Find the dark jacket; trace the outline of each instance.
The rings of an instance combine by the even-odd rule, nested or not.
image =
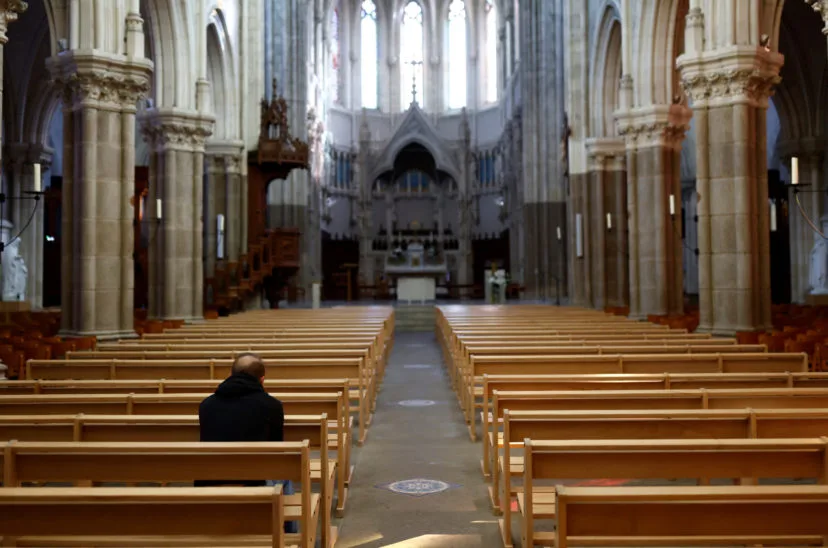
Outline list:
[[[220,384],[214,394],[202,401],[199,407],[200,440],[204,442],[264,441],[283,441],[284,414],[281,402],[269,395],[257,379],[245,373],[239,373],[231,376]],[[230,483],[254,486],[265,485],[264,479],[260,481],[198,481],[194,484],[198,486],[218,485]]]

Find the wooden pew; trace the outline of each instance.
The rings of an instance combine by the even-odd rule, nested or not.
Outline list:
[[[539,481],[552,480],[619,479],[624,480],[661,480],[669,478],[693,479],[704,482],[713,479],[811,478],[822,484],[828,483],[828,438],[807,438],[809,439],[739,440],[672,440],[552,441],[524,440],[523,492],[517,493],[518,507],[522,520],[522,545],[530,547],[538,543],[548,544],[554,540],[550,534],[542,533],[535,535],[534,521],[556,518],[555,487],[537,485]],[[503,540],[507,546],[513,544],[510,538]]]
[[[483,459],[484,475],[488,475],[494,464],[496,436],[505,411],[552,411],[657,409],[661,410],[682,409],[686,410],[709,409],[828,409],[828,389],[823,388],[743,389],[703,389],[678,390],[566,391],[494,391],[491,416],[484,417]]]
[[[493,483],[489,491],[494,505],[503,515],[504,538],[511,538],[511,511],[512,477],[523,475],[523,458],[512,456],[512,449],[522,448],[525,439],[540,440],[595,440],[706,439],[761,439],[816,438],[828,435],[828,409],[773,409],[709,410],[540,411],[504,411],[502,440],[496,443],[503,446],[503,455],[493,469]]]
[[[726,354],[714,353],[710,354],[668,354],[566,355],[472,356],[471,363],[460,384],[460,399],[468,421],[473,427],[475,408],[475,391],[481,392],[483,375],[508,374],[520,375],[545,374],[636,374],[691,373],[808,372],[808,359],[806,354],[764,353]]]
[[[74,415],[78,414],[93,415],[198,415],[199,404],[210,394],[63,394],[59,395],[34,395],[0,396],[0,416],[6,417],[44,415]],[[331,419],[330,424],[335,427],[325,447],[336,452],[336,466],[329,469],[331,473],[336,473],[336,485],[342,501],[338,511],[344,512],[347,489],[352,471],[350,463],[350,445],[351,439],[345,400],[343,393],[308,393],[294,394],[270,393],[281,401],[286,415],[325,415]]]
[[[214,391],[221,381],[217,380],[192,381],[188,380],[161,380],[153,381],[129,380],[123,381],[92,380],[88,381],[0,381],[0,396],[46,394],[58,395],[68,394],[203,394]],[[340,392],[344,394],[350,394],[349,379],[279,379],[277,380],[265,380],[264,386],[270,393],[295,394]],[[330,426],[337,438],[330,443],[331,450],[340,446],[344,447],[342,470],[345,475],[345,485],[349,486],[353,471],[351,460],[351,446],[353,421],[346,401],[343,410],[335,415],[331,412],[330,417],[343,417],[345,429],[340,441],[337,434],[341,426],[339,419],[332,420]]]
[[[131,360],[177,361],[186,360],[217,360],[224,359],[233,360],[239,355],[248,351],[244,349],[226,348],[222,350],[208,345],[196,349],[161,351],[148,351],[141,349],[124,349],[109,351],[68,352],[64,361],[82,361],[107,359],[124,361]],[[264,360],[266,365],[275,365],[298,360],[315,360],[322,363],[329,359],[350,359],[359,360],[369,385],[369,393],[373,402],[374,392],[373,387],[378,378],[378,365],[366,348],[348,349],[332,349],[292,348],[279,350],[260,349],[255,352]]]
[[[233,359],[219,360],[186,360],[164,361],[140,360],[47,360],[30,360],[26,366],[27,380],[155,380],[162,379],[199,380],[222,380],[230,375]],[[287,361],[268,360],[268,379],[291,379],[295,380],[318,379],[348,379],[351,384],[350,399],[359,401],[350,411],[357,413],[359,429],[358,444],[363,444],[367,435],[368,418],[374,379],[369,380],[362,359],[295,359]]]
[[[53,548],[61,546],[175,546],[178,542],[191,546],[258,546],[285,547],[284,522],[293,518],[286,516],[281,486],[271,487],[234,487],[162,489],[156,488],[0,488],[0,529],[4,546],[45,546]]]
[[[557,497],[558,525],[553,540],[556,548],[575,546],[659,546],[770,545],[789,544],[808,545],[828,537],[828,486],[666,487],[559,487]]]
[[[322,503],[319,495],[313,494],[311,483],[311,449],[308,440],[300,442],[250,443],[99,443],[55,442],[49,443],[11,442],[4,446],[3,457],[4,487],[21,487],[28,482],[93,482],[110,483],[114,482],[191,483],[197,480],[231,480],[243,481],[268,479],[291,480],[296,484],[299,494],[285,497],[285,517],[299,521],[299,537],[294,539],[289,535],[288,540],[298,541],[300,546],[311,548],[315,545],[318,526],[322,525],[321,534],[322,546],[331,547],[336,536],[335,529],[331,527],[330,506]]]
[[[161,379],[159,380],[42,380],[20,381],[0,381],[0,395],[61,394],[143,393],[150,394],[203,393],[213,392],[222,381],[218,379],[190,380]],[[349,379],[265,379],[264,386],[269,393],[282,393],[337,392],[348,393]]]
[[[482,342],[461,342],[459,353],[451,357],[449,371],[453,381],[470,364],[472,356],[492,355],[497,356],[511,355],[590,354],[641,354],[664,353],[721,353],[744,352],[758,353],[767,352],[766,345],[736,345],[727,340],[720,342],[710,342],[713,340],[653,340],[641,339],[634,336],[628,336],[623,340],[601,339],[592,340],[536,341],[532,343],[506,340]]]
[[[198,415],[79,415],[30,415],[0,416],[0,440],[12,440],[40,442],[198,442],[200,438]],[[325,448],[329,439],[327,414],[314,415],[285,415],[284,441],[301,441],[308,440],[312,449],[320,451],[320,459],[311,463],[312,480],[319,482],[329,505],[333,498],[332,488],[337,487],[337,515],[344,515],[348,492],[334,476],[339,463],[331,462]]]
[[[455,360],[452,377],[463,379],[468,382],[473,360],[480,361],[487,356],[502,357],[552,355],[556,356],[577,355],[609,355],[613,356],[630,355],[648,355],[665,354],[669,355],[688,354],[758,354],[767,353],[767,348],[763,345],[723,345],[719,346],[697,343],[683,344],[632,341],[628,344],[604,344],[573,346],[546,346],[542,347],[505,345],[496,347],[465,346],[466,356]],[[473,384],[475,397],[479,392],[479,382]],[[467,415],[480,405],[474,404],[466,410]],[[473,420],[473,415],[466,418]]]
[[[495,390],[506,391],[531,391],[536,390],[551,391],[596,390],[658,390],[707,388],[712,389],[783,388],[828,388],[828,373],[774,373],[670,374],[613,374],[579,375],[484,375],[480,392],[483,409],[481,413],[484,433],[488,431],[487,423],[490,419],[492,394]],[[477,439],[473,421],[470,426],[473,441]]]

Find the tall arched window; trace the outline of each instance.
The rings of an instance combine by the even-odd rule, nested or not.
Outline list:
[[[452,109],[458,109],[466,106],[467,91],[466,80],[467,63],[466,46],[466,17],[465,2],[461,0],[453,0],[449,6],[449,13],[448,17],[449,23],[448,33],[449,37],[448,43],[449,49],[449,91],[448,106]]]
[[[330,64],[331,62],[330,73],[329,92],[331,102],[340,103],[340,53],[339,30],[339,18],[338,7],[335,7],[331,13],[329,33],[330,45]]]
[[[498,97],[498,81],[497,66],[498,68],[497,46],[499,38],[497,28],[497,14],[494,2],[493,0],[487,0],[486,4],[485,21],[486,27],[485,40],[486,38],[485,50],[486,54],[485,59],[486,64],[485,68],[486,76],[486,102],[495,102]]]
[[[364,0],[362,4],[361,21],[361,61],[362,107],[373,109],[378,108],[378,81],[377,74],[378,60],[377,17],[376,6],[373,0]]]
[[[423,25],[423,13],[421,5],[412,0],[405,6],[402,19],[401,40],[401,106],[404,111],[412,103],[417,102],[424,106],[423,69],[423,49],[424,44]]]

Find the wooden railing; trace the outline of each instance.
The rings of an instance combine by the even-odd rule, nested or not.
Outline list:
[[[204,305],[206,310],[216,310],[220,308],[237,309],[245,299],[255,293],[266,277],[271,275],[274,270],[282,269],[288,271],[298,269],[300,260],[299,245],[299,231],[290,229],[269,229],[262,235],[249,243],[247,253],[241,255],[237,262],[221,261],[217,263],[214,276],[205,280],[204,292]]]

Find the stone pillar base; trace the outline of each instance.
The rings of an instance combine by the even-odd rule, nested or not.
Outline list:
[[[73,338],[94,336],[99,341],[111,341],[123,339],[131,339],[138,338],[138,334],[134,331],[95,331],[87,332],[62,330],[57,334],[60,338]]]
[[[198,324],[205,323],[206,319],[202,316],[202,317],[195,316],[193,317],[184,318],[185,323],[188,324]]]

